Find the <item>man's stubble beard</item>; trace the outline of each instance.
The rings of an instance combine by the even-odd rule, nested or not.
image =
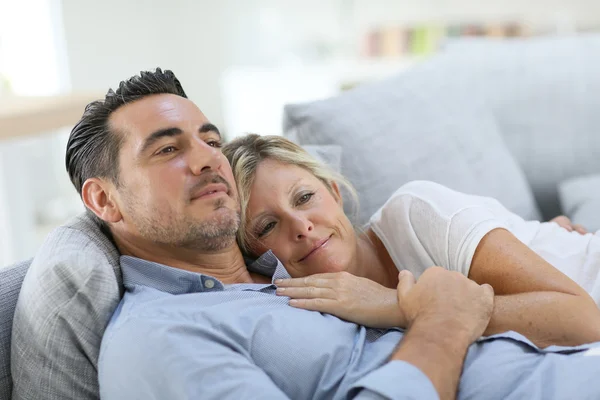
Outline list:
[[[133,224],[141,236],[145,239],[159,244],[207,252],[213,252],[225,249],[235,243],[236,235],[240,225],[240,210],[232,210],[226,207],[224,199],[217,199],[212,203],[215,214],[202,221],[198,221],[186,216],[175,217],[170,214],[170,220],[166,220],[166,215],[157,210],[152,211],[145,214],[139,211],[149,207],[143,204],[134,196],[127,195],[128,213],[131,217]]]

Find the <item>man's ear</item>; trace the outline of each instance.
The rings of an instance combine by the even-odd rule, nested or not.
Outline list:
[[[93,213],[106,222],[115,223],[122,219],[122,215],[113,195],[114,187],[115,186],[103,179],[97,178],[91,178],[86,180],[82,188],[82,199],[86,207],[90,209]]]
[[[332,190],[332,194],[333,194],[336,201],[340,206],[341,207],[343,207],[343,200],[341,194],[340,189],[338,185],[335,181],[331,181],[330,184]]]

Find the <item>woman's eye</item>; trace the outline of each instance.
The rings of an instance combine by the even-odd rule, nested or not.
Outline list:
[[[211,141],[207,142],[208,145],[215,148],[220,148],[222,147],[222,143],[219,141]]]
[[[275,222],[270,222],[262,228],[259,232],[258,236],[259,238],[265,235],[273,229],[275,225]]]
[[[298,198],[298,205],[301,205],[306,203],[314,196],[314,192],[310,192],[312,193],[308,193],[304,194]]]

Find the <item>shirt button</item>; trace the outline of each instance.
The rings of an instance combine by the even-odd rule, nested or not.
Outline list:
[[[204,282],[204,286],[209,289],[212,289],[214,287],[215,283],[213,280],[207,280]]]

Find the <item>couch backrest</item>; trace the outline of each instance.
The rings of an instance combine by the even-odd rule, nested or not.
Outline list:
[[[400,135],[407,138],[413,137],[432,148],[437,143],[426,143],[432,136],[425,130],[434,123],[456,136],[455,129],[441,126],[443,120],[462,122],[464,135],[471,136],[458,144],[472,147],[471,151],[489,136],[478,123],[480,110],[474,108],[468,98],[480,100],[493,119],[495,127],[488,124],[487,129],[496,129],[501,136],[503,143],[524,174],[543,218],[551,218],[561,213],[558,195],[558,184],[570,178],[600,172],[600,58],[600,34],[591,34],[568,37],[547,37],[505,40],[491,39],[460,39],[449,43],[444,51],[430,59],[430,68],[422,66],[404,73],[404,83],[401,78],[388,80],[390,91],[395,88],[400,96],[412,97],[401,104],[389,100],[367,85],[326,101],[286,106],[284,131],[302,144],[338,144],[342,146],[342,173],[349,174],[348,164],[358,160],[365,147],[371,147],[381,136]],[[493,181],[477,185],[474,190],[463,182],[455,182],[441,174],[422,174],[423,165],[445,167],[446,160],[440,158],[441,152],[430,152],[431,157],[410,165],[410,171],[396,174],[395,179],[404,174],[405,178],[434,180],[456,189],[495,197],[512,210],[527,218],[535,217],[534,213],[522,213],[515,207],[510,186],[501,191],[493,191]],[[390,141],[388,148],[380,147],[375,154],[375,167],[391,168],[381,162],[394,150],[398,153],[394,168],[405,159],[416,155]],[[358,122],[369,115],[377,116],[360,128],[364,132],[363,143],[352,143]],[[370,212],[374,206],[369,205],[372,195],[381,206],[380,194],[365,191],[359,194]],[[381,117],[394,118],[405,126],[381,126]],[[501,173],[507,168],[514,169],[512,165],[497,162],[494,167]],[[480,170],[463,174],[466,182]],[[369,174],[368,162],[361,165],[365,175]],[[488,149],[482,148],[481,155],[486,156]],[[435,114],[425,112],[436,107]],[[399,186],[402,182],[395,182],[391,186]],[[389,129],[384,132],[373,127]]]
[[[548,219],[561,213],[557,185],[569,178],[600,172],[600,72],[600,35],[594,34],[566,37],[548,37],[508,40],[473,39],[459,40],[448,45],[445,53],[449,55],[445,75],[446,79],[465,81],[464,87],[478,97],[485,97],[507,146],[524,171],[542,214]]]
[[[13,319],[18,296],[26,273],[31,263],[31,260],[27,260],[8,267],[1,268],[0,271],[0,399],[7,400],[11,400],[12,384],[11,367],[10,360],[11,342]]]
[[[509,209],[527,219],[538,219],[539,215],[533,196],[522,171],[506,146],[498,129],[493,115],[481,99],[470,95],[461,82],[456,82],[446,75],[447,65],[452,61],[441,55],[409,71],[379,82],[364,85],[329,99],[301,104],[286,105],[284,112],[284,133],[301,145],[332,145],[341,147],[341,172],[352,182],[358,193],[360,201],[359,223],[364,223],[402,185],[413,180],[430,180],[462,192],[493,197],[499,200]]]

